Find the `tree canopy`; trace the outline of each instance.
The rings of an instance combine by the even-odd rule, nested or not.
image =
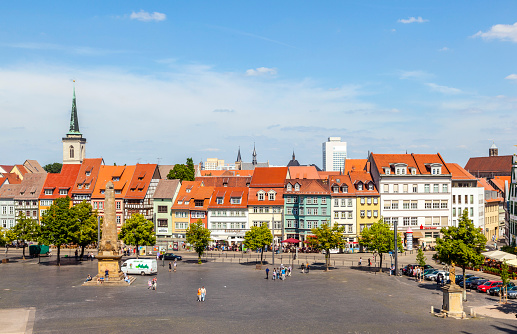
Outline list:
[[[35,241],[38,239],[40,232],[40,226],[36,221],[31,218],[26,216],[23,212],[19,212],[21,213],[17,219],[17,223],[11,230],[15,239],[21,242],[23,249],[22,258],[25,259],[25,250],[26,246],[25,241]]]
[[[48,164],[42,167],[48,173],[60,173],[60,172],[62,168],[62,163],[55,162],[55,163]]]
[[[194,248],[198,255],[198,263],[200,264],[202,263],[201,258],[204,252],[210,241],[211,230],[205,228],[203,223],[201,219],[197,219],[199,220],[195,223],[189,224],[189,225],[186,231],[186,241]]]
[[[344,244],[343,234],[344,232],[344,227],[340,226],[336,223],[334,226],[330,227],[330,223],[327,222],[316,228],[312,228],[311,232],[314,234],[313,242],[313,246],[317,249],[325,251],[325,256],[326,272],[330,264],[330,249],[342,248]]]
[[[187,158],[186,165],[180,164],[176,164],[173,169],[170,170],[167,176],[167,179],[178,179],[182,181],[194,181],[195,179],[195,172],[193,160],[192,158]]]
[[[57,248],[57,265],[60,265],[60,246],[74,242],[79,226],[79,222],[74,216],[73,212],[70,208],[70,198],[68,197],[55,199],[54,202],[47,211],[43,213],[41,220],[40,235],[40,240],[49,245],[54,244]]]
[[[81,247],[81,251],[80,258],[84,257],[84,250],[87,245],[97,242],[98,236],[98,232],[97,211],[92,210],[92,207],[90,203],[82,200],[82,202],[78,204],[71,208],[72,213],[74,217],[79,222],[79,228],[73,241]]]
[[[381,218],[377,223],[373,223],[371,227],[365,227],[361,233],[360,238],[360,243],[371,251],[378,253],[380,256],[380,262],[379,271],[382,271],[383,254],[387,253],[395,250],[394,235],[394,231],[390,230],[390,225]],[[397,244],[399,252],[402,248],[402,244],[400,236],[397,235]]]
[[[418,248],[416,259],[420,267],[424,267],[426,264],[426,258],[422,249],[420,248]]]
[[[121,240],[127,245],[134,245],[137,249],[137,259],[138,257],[138,246],[148,245],[148,246],[156,244],[156,238],[154,230],[154,224],[150,221],[145,218],[142,214],[136,213],[131,216],[131,218],[127,219],[122,227],[118,237]]]
[[[247,248],[254,250],[261,249],[261,266],[263,261],[263,253],[264,247],[271,244],[273,239],[273,236],[266,223],[262,223],[261,226],[252,226],[250,230],[245,233],[243,245]]]
[[[463,277],[465,273],[466,266],[474,266],[483,264],[484,256],[480,253],[484,250],[487,239],[480,229],[476,228],[468,216],[468,211],[466,208],[458,222],[458,227],[452,226],[440,229],[442,237],[437,239],[436,251],[434,258],[439,261],[452,265],[457,265],[461,267],[463,271]],[[465,279],[464,281],[464,290],[465,288]]]

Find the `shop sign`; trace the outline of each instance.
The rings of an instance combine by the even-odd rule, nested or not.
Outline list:
[[[163,228],[164,227],[158,227],[157,230],[157,234],[166,234],[168,233],[168,229],[167,227]]]

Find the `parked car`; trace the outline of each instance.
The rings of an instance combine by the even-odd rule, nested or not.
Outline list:
[[[467,290],[468,289],[472,289],[472,284],[476,282],[478,280],[485,280],[485,281],[487,280],[480,277],[474,276],[470,278],[469,278],[465,281]]]
[[[502,289],[502,284],[491,288],[487,291],[487,293],[493,296],[498,295],[500,295],[501,287]],[[509,282],[507,286],[508,291],[509,290],[514,287],[515,287],[515,284],[511,282]]]
[[[448,279],[449,273],[444,271],[445,270],[437,270],[423,277],[427,280],[431,280],[436,281],[438,275],[440,274],[443,276],[441,277],[446,276],[446,279]]]
[[[507,297],[510,299],[517,299],[517,287],[511,287],[513,288],[509,288],[507,293]]]
[[[176,255],[172,253],[164,253],[165,254],[161,254],[159,257],[160,260],[176,260],[181,261],[182,259],[182,257],[178,255]]]
[[[461,275],[456,275],[456,284],[463,286],[463,275],[459,274]],[[467,279],[476,276],[473,274],[465,274],[465,279]]]
[[[492,288],[493,287],[502,285],[502,281],[487,281],[482,284],[479,284],[477,287],[477,291],[480,292],[486,293],[488,289]]]
[[[404,267],[403,266],[402,273],[405,275],[409,275],[410,271],[415,267],[418,265],[416,264],[409,264]]]

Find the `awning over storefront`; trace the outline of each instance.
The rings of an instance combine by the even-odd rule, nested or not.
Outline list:
[[[211,240],[215,241],[226,240],[228,239],[228,236],[211,236]]]
[[[418,231],[413,231],[413,238],[423,238],[423,233]]]
[[[490,252],[486,252],[481,254],[490,259],[500,261],[509,260],[513,260],[517,259],[517,256],[513,254],[501,251],[492,251]]]

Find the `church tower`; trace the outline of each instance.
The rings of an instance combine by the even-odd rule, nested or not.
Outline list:
[[[65,135],[67,136],[62,138],[63,146],[63,164],[81,164],[85,157],[85,150],[86,138],[83,137],[79,129],[78,115],[77,112],[75,90],[75,79],[74,81],[73,94],[73,98],[69,132]]]
[[[498,156],[498,149],[495,144],[494,141],[492,145],[489,149],[489,157],[496,156]]]

